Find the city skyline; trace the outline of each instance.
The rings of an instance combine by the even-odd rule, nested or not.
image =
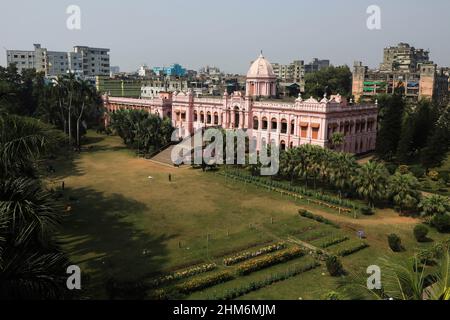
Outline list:
[[[393,3],[386,1],[351,1],[351,5],[342,6],[334,1],[326,1],[326,5],[301,1],[284,0],[277,3],[278,11],[267,1],[241,3],[233,0],[226,6],[201,0],[191,3],[175,0],[169,2],[155,1],[148,3],[138,0],[125,4],[119,1],[109,1],[107,5],[85,1],[60,1],[44,11],[38,9],[48,1],[37,3],[23,0],[4,5],[4,13],[18,12],[24,6],[30,10],[16,14],[5,14],[0,21],[0,45],[3,49],[0,58],[0,64],[6,66],[6,48],[30,50],[35,42],[53,50],[66,51],[76,45],[111,48],[111,66],[120,66],[122,71],[136,71],[140,65],[163,66],[176,62],[190,69],[196,70],[205,65],[214,65],[226,72],[243,74],[262,49],[272,62],[287,63],[299,59],[309,62],[312,58],[329,59],[333,65],[347,64],[351,67],[354,61],[359,60],[372,67],[377,67],[382,60],[382,48],[402,42],[408,42],[413,46],[431,51],[430,59],[441,66],[450,66],[450,44],[440,40],[435,34],[439,34],[438,30],[450,30],[450,21],[444,17],[450,8],[450,2],[438,1],[432,4],[438,9],[428,12],[426,4],[416,1],[397,1]],[[381,8],[381,30],[370,30],[365,26],[368,15],[365,10],[373,3]],[[66,26],[68,5],[78,5],[81,10],[81,30],[69,30]],[[421,24],[428,19],[432,19],[433,24]],[[232,23],[216,23],[229,19]],[[334,30],[324,35],[322,30]],[[285,34],[290,32],[294,34],[290,37]]]

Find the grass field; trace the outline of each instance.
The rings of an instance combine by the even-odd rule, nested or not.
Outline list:
[[[252,250],[280,241],[287,241],[292,244],[303,241],[315,246],[337,237],[346,237],[350,239],[323,250],[334,252],[340,248],[359,242],[356,236],[357,230],[365,230],[370,247],[342,259],[345,269],[362,273],[369,265],[376,264],[378,257],[394,255],[387,246],[387,234],[394,232],[401,236],[407,251],[394,256],[400,259],[410,256],[419,248],[426,247],[431,243],[419,244],[412,238],[412,227],[420,221],[400,216],[392,210],[380,210],[373,216],[356,220],[323,209],[245,184],[227,179],[212,172],[206,173],[186,167],[174,168],[137,158],[132,151],[125,148],[118,137],[108,137],[89,133],[85,151],[71,159],[58,159],[53,164],[57,172],[50,177],[51,183],[58,187],[63,180],[65,184],[64,199],[72,210],[64,222],[60,238],[64,248],[68,251],[73,262],[81,266],[83,272],[83,296],[93,298],[107,298],[105,283],[111,277],[120,281],[133,281],[153,278],[159,274],[168,273],[194,265],[212,262],[217,263],[218,269],[212,273],[228,269],[222,263],[223,258],[240,252]],[[323,266],[245,295],[241,299],[320,299],[328,292],[336,289],[336,279],[330,277]],[[313,258],[307,256],[272,266],[256,272],[186,296],[191,299],[209,298],[231,288],[239,287],[307,262]],[[342,228],[338,229],[298,216],[297,212],[301,207],[341,224]],[[431,232],[430,237],[437,241],[444,236]],[[167,177],[172,174],[172,183]]]

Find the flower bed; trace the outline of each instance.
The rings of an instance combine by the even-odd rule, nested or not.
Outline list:
[[[249,293],[271,285],[278,282],[283,281],[300,274],[314,269],[320,266],[320,264],[316,262],[311,262],[309,264],[291,269],[286,272],[273,274],[266,279],[260,281],[252,282],[242,287],[226,291],[223,295],[217,296],[212,297],[213,300],[232,300],[242,296]]]
[[[349,237],[345,236],[341,236],[343,237],[331,238],[327,239],[320,244],[319,246],[324,249],[325,249],[332,246],[346,241],[349,240]]]
[[[337,251],[337,255],[341,256],[342,257],[348,256],[350,255],[366,248],[370,246],[367,243],[363,242],[359,244],[359,245],[351,247],[344,248]]]
[[[203,277],[204,278],[195,278],[186,282],[176,285],[175,289],[181,293],[185,294],[189,294],[221,283],[234,279],[234,275],[228,271],[224,271],[219,273]]]
[[[277,192],[283,195],[287,195],[292,197],[295,199],[303,199],[316,205],[323,206],[341,213],[347,214],[353,217],[356,217],[361,208],[361,206],[352,201],[310,190],[302,187],[290,186],[278,181],[269,180],[251,176],[235,171],[220,171],[219,174],[232,179],[241,181],[265,188],[269,190]]]
[[[225,256],[236,254],[242,251],[251,249],[258,246],[267,245],[274,242],[274,240],[273,239],[269,239],[267,240],[261,240],[247,244],[230,249],[224,250],[213,255],[212,256],[213,259],[216,259],[221,258]]]
[[[257,257],[262,255],[280,250],[286,248],[286,244],[282,242],[275,244],[261,248],[255,251],[250,252],[246,252],[227,258],[223,260],[224,265],[229,266],[236,264],[249,259]]]
[[[151,287],[157,287],[165,283],[173,281],[180,280],[185,278],[214,270],[218,266],[214,263],[206,264],[198,266],[192,267],[188,269],[159,277],[155,279],[150,280],[147,284]]]
[[[334,227],[338,229],[340,229],[340,226],[337,224],[319,215],[316,215],[306,210],[302,209],[299,210],[299,215],[306,218],[314,220],[320,223],[326,224]]]
[[[304,254],[303,250],[298,247],[291,247],[293,248],[286,249],[280,252],[270,256],[267,256],[245,262],[237,267],[237,273],[240,275],[247,275],[253,272],[255,272],[273,265],[277,264],[297,258],[303,256]]]

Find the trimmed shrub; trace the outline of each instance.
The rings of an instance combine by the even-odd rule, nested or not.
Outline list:
[[[237,267],[237,273],[240,275],[247,275],[253,272],[255,272],[273,265],[288,261],[300,257],[304,255],[303,250],[298,247],[293,247],[283,251],[270,256],[267,256],[245,262],[241,265]]]
[[[400,252],[404,250],[403,246],[402,246],[400,237],[398,235],[394,234],[390,234],[389,236],[388,234],[388,244],[392,251],[396,252]]]
[[[427,239],[427,237],[429,230],[425,225],[421,224],[420,224],[416,226],[415,227],[413,231],[415,237],[418,242],[425,242]]]
[[[234,277],[232,273],[228,271],[224,271],[219,273],[201,278],[196,278],[183,283],[179,284],[175,287],[178,291],[184,294],[188,294],[193,292],[207,288],[224,282],[234,279]]]
[[[370,246],[367,243],[363,242],[362,243],[353,247],[344,248],[338,251],[338,255],[342,257],[348,256],[352,254],[362,250]]]
[[[365,206],[365,207],[360,208],[360,213],[364,215],[369,216],[374,214],[374,210],[369,206]]]
[[[149,280],[146,284],[151,287],[156,287],[168,282],[175,281],[190,277],[196,275],[214,270],[217,266],[213,263],[207,264],[192,267],[188,269],[181,271],[173,272],[175,273],[165,275],[158,278]]]
[[[260,289],[273,284],[277,282],[283,281],[300,274],[317,268],[320,264],[316,262],[311,262],[309,264],[291,269],[286,272],[279,273],[271,275],[266,279],[259,281],[252,282],[239,288],[228,290],[222,295],[212,297],[213,300],[232,300],[254,291],[256,291]]]
[[[286,244],[281,242],[280,243],[261,248],[255,251],[251,252],[246,252],[230,257],[224,259],[223,261],[224,265],[229,266],[236,264],[243,261],[263,255],[269,253],[273,252],[286,248]]]
[[[342,264],[338,258],[339,257],[333,256],[328,256],[326,260],[326,266],[328,271],[331,276],[336,277],[345,274]]]
[[[317,222],[326,224],[334,227],[339,229],[340,227],[339,225],[319,215],[316,215],[306,210],[302,209],[299,210],[299,215],[303,217],[317,221]]]
[[[431,225],[437,229],[438,231],[442,233],[450,231],[450,215],[448,214],[435,214],[431,221]]]

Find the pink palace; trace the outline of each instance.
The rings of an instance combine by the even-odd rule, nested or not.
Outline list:
[[[357,105],[349,102],[338,94],[318,100],[312,97],[305,100],[300,96],[294,102],[284,103],[279,100],[270,98],[276,96],[276,87],[277,80],[270,62],[261,55],[252,64],[247,75],[245,94],[241,92],[235,92],[230,95],[226,93],[221,97],[195,97],[192,91],[186,92],[178,92],[162,94],[159,98],[151,99],[140,99],[118,98],[105,95],[103,99],[107,112],[114,112],[119,109],[143,109],[163,117],[171,117],[174,128],[179,128],[181,137],[186,137],[195,133],[199,129],[211,127],[221,127],[225,129],[246,129],[249,135],[257,141],[257,150],[264,143],[275,141],[283,149],[290,148],[304,144],[311,144],[327,147],[331,146],[330,139],[334,132],[342,132],[345,136],[345,143],[340,147],[341,151],[358,154],[374,150],[376,141],[378,105]]]

